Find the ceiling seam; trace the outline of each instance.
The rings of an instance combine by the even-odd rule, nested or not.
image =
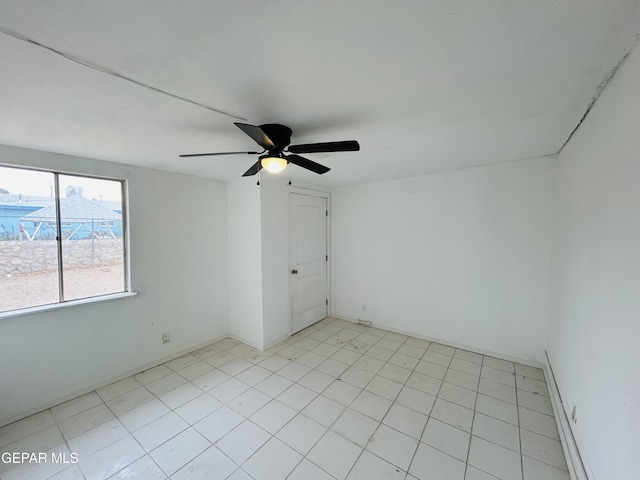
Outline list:
[[[585,112],[575,127],[571,132],[556,154],[559,155],[585,120],[602,93],[634,49],[640,40],[640,33],[635,35],[635,39],[632,44],[627,50],[619,61],[597,87],[595,93],[587,107]]]
[[[432,173],[444,173],[457,171],[481,167],[492,166],[497,166],[507,164],[507,163],[525,161],[539,159],[545,159],[556,156],[558,155],[554,153],[550,153],[531,157],[527,157],[515,158],[501,161],[484,163],[458,167],[453,169],[434,172]]]
[[[247,121],[248,119],[232,113],[206,105],[202,103],[162,90],[161,89],[126,76],[117,72],[93,63],[86,61],[74,56],[55,49],[47,45],[41,43],[15,32],[6,29],[0,26],[0,33],[41,48],[82,66],[95,70],[100,72],[129,82],[139,86],[181,101],[187,102],[215,113],[223,115],[239,120]]]

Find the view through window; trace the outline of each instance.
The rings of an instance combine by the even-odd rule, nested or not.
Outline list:
[[[0,167],[0,312],[4,312],[126,291],[123,197],[123,181],[9,167]]]

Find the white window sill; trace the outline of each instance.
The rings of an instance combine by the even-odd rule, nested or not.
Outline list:
[[[116,300],[136,296],[139,292],[122,292],[118,293],[68,301],[61,303],[32,307],[4,312],[0,312],[0,320],[12,318],[62,309],[74,306]]]

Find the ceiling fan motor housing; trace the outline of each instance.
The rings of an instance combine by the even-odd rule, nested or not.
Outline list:
[[[264,124],[259,126],[273,143],[275,147],[273,150],[276,151],[281,151],[289,145],[291,140],[292,130],[288,127],[284,125],[278,124]]]

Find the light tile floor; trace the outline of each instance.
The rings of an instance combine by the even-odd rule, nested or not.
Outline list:
[[[7,426],[0,429],[0,451],[78,453],[78,464],[0,465],[0,480],[77,479],[192,479],[319,480],[323,479],[490,480],[565,480],[569,479],[542,370],[386,331],[328,318],[263,353],[229,338]]]

